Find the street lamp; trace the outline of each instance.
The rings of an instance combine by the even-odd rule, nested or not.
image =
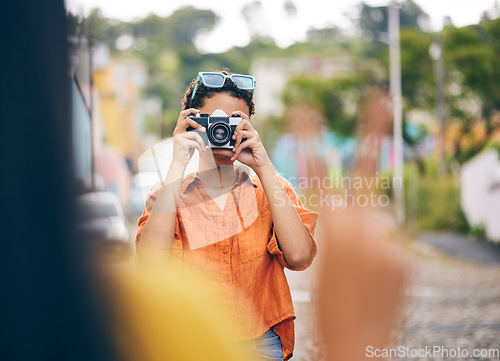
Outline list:
[[[399,12],[400,4],[393,0],[391,0],[388,10],[388,25],[389,39],[390,61],[390,90],[393,102],[394,110],[393,143],[394,141],[394,164],[393,185],[400,184],[400,186],[394,186],[394,199],[396,220],[398,225],[402,226],[405,218],[404,209],[403,178],[403,149],[402,126],[402,106],[401,73],[399,26]]]

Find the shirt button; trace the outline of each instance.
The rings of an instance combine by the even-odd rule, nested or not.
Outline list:
[[[228,251],[224,249],[222,252],[223,254],[227,254],[228,252]]]

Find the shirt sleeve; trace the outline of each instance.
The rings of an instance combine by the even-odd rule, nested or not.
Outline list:
[[[162,183],[158,182],[152,187],[146,196],[145,203],[145,208],[143,212],[138,221],[138,226],[137,233],[135,239],[135,254],[136,262],[138,259],[138,245],[140,241],[140,236],[152,209],[155,203],[159,193],[162,187]],[[173,249],[176,245],[181,240],[181,234],[178,215],[176,216],[175,231]]]
[[[282,266],[295,271],[301,271],[307,269],[312,263],[317,253],[317,244],[315,238],[314,232],[318,215],[317,213],[307,209],[303,206],[299,198],[288,181],[282,177],[279,177],[281,184],[289,197],[311,238],[313,243],[310,257],[307,262],[299,266],[293,266],[287,263],[283,253],[280,249],[274,227],[272,227],[272,235],[267,247],[268,251],[273,255],[275,255]]]

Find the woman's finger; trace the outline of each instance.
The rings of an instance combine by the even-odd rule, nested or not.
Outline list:
[[[241,130],[254,130],[254,129],[248,120],[244,119],[242,119],[236,127],[235,130],[235,132],[237,132]]]
[[[232,115],[237,115],[241,117],[243,119],[249,121],[249,116],[245,113],[241,111],[234,111],[233,110]]]
[[[189,126],[199,131],[204,132],[206,131],[206,128],[201,125],[194,120],[188,117],[187,117],[182,120],[182,121],[176,128],[175,132],[174,130],[174,135],[185,132]]]
[[[180,117],[184,118],[192,114],[200,113],[200,110],[195,108],[190,108],[185,110],[184,110],[180,112]]]
[[[204,141],[200,134],[196,132],[192,131],[188,131],[190,132],[187,132],[179,134],[179,137],[181,137],[186,139],[190,139],[195,141],[199,143],[203,150],[204,149],[205,151],[206,146]]]
[[[193,148],[197,149],[200,153],[203,152],[204,147],[201,146],[197,141],[190,139],[184,138],[182,142],[182,144],[185,150],[189,150]]]
[[[231,159],[232,161],[236,160],[238,156],[241,152],[242,151],[247,148],[251,148],[257,142],[255,138],[251,138],[253,139],[248,139],[240,144],[234,151],[234,153]]]
[[[176,127],[188,116],[192,114],[200,113],[200,110],[195,108],[190,108],[180,112],[179,115],[177,122]]]
[[[233,135],[233,139],[235,140],[234,148],[233,146],[233,151],[236,149],[243,140],[244,138],[249,139],[256,135],[258,135],[254,132],[253,132],[245,130],[241,130],[237,132],[235,131]]]
[[[191,127],[197,130],[204,131],[206,130],[205,127],[200,124],[194,120],[188,117],[186,118],[185,118],[181,124],[181,127],[185,129],[186,129],[189,127]]]

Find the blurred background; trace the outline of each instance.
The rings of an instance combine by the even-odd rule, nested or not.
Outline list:
[[[318,1],[215,1],[208,5],[201,1],[135,2],[68,0],[75,88],[75,137],[77,172],[83,189],[103,191],[117,195],[115,201],[110,194],[100,200],[111,209],[121,206],[126,217],[133,222],[142,211],[144,202],[140,187],[148,188],[157,180],[154,174],[139,174],[138,160],[146,150],[172,134],[185,88],[200,70],[229,69],[233,72],[254,75],[257,79],[255,98],[258,110],[253,120],[278,171],[300,188],[297,180],[305,172],[290,166],[290,148],[299,147],[288,135],[297,129],[297,106],[313,107],[321,129],[313,140],[331,174],[341,174],[352,165],[352,157],[356,148],[355,121],[363,91],[368,85],[389,86],[388,3],[379,1],[330,3]],[[500,72],[495,64],[500,52],[500,9],[497,1],[478,1],[471,5],[457,5],[451,1],[421,1],[402,1],[399,6],[401,59],[405,225],[412,230],[449,231],[500,240],[500,167],[498,161],[500,138]],[[392,175],[395,157],[392,134],[383,137],[378,167],[380,174]]]
[[[405,332],[400,335],[400,343],[410,346],[434,345],[497,348],[500,335],[500,271],[500,67],[500,7],[497,1],[485,0],[463,3],[454,1],[408,0],[392,4],[398,9],[400,57],[395,71],[390,59],[389,1],[361,1],[326,2],[318,0],[220,1],[124,1],[70,0],[66,1],[69,22],[72,84],[72,121],[75,177],[79,195],[81,232],[95,248],[109,248],[111,256],[130,261],[138,219],[144,207],[144,193],[159,179],[156,171],[139,167],[141,157],[171,135],[176,123],[184,91],[199,71],[230,69],[233,73],[252,74],[257,80],[255,93],[256,113],[252,120],[278,172],[290,181],[300,195],[307,196],[311,186],[300,181],[312,174],[334,179],[351,174],[356,154],[363,145],[356,126],[366,90],[375,87],[389,93],[391,76],[401,79],[401,127],[384,132],[377,147],[376,173],[380,177],[402,176],[400,202],[393,202],[394,187],[379,187],[378,191],[392,200],[385,210],[390,218],[402,225],[396,239],[418,256],[421,272],[411,290]],[[287,273],[297,314],[297,348],[294,360],[319,360],[317,340],[310,335],[316,330],[310,308],[313,269],[301,275]],[[314,153],[321,167],[307,163],[306,151]],[[397,219],[398,206],[402,207],[402,217]],[[402,136],[402,147],[394,147]],[[500,359],[485,355],[484,360]]]

